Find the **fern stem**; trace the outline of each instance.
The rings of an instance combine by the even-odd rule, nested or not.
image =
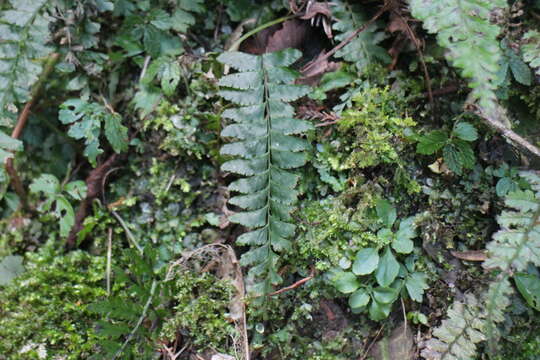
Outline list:
[[[263,78],[264,86],[264,90],[265,116],[268,118],[266,123],[268,136],[267,137],[268,165],[268,181],[267,204],[267,225],[269,228],[267,234],[267,238],[268,254],[267,258],[269,259],[268,267],[270,270],[272,266],[271,253],[271,235],[270,222],[272,217],[271,210],[271,184],[272,180],[271,176],[272,160],[272,154],[271,149],[272,139],[271,132],[272,126],[271,122],[272,120],[269,103],[270,97],[268,87],[268,78],[266,69],[264,65],[264,59],[262,59],[262,68],[264,73]]]
[[[288,20],[296,17],[296,15],[289,15],[274,20],[267,23],[263,24],[248,32],[233,43],[227,51],[237,51],[242,42],[253,35],[267,28],[280,23],[284,22]]]
[[[158,281],[154,279],[151,286],[150,294],[146,303],[143,309],[143,311],[136,324],[118,351],[114,355],[111,360],[113,360],[122,354],[125,349],[127,345],[132,339],[140,326],[146,317],[148,311],[153,299],[157,286]]]

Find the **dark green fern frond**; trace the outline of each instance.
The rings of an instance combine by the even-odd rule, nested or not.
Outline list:
[[[359,34],[342,49],[336,53],[336,56],[341,57],[346,61],[354,63],[359,71],[363,70],[366,66],[374,62],[390,63],[391,59],[386,50],[378,45],[387,37],[375,22]],[[345,1],[338,0],[333,2],[332,11],[332,16],[337,20],[333,25],[333,29],[338,33],[335,37],[337,41],[342,41],[369,20],[364,16],[358,6],[349,4]]]
[[[272,285],[282,281],[276,270],[279,257],[278,253],[291,247],[291,240],[296,228],[291,222],[290,214],[296,201],[298,193],[295,189],[299,177],[288,170],[304,165],[310,144],[304,139],[296,136],[312,128],[311,123],[294,119],[294,108],[286,102],[293,101],[307,94],[309,87],[294,85],[297,73],[287,68],[302,55],[296,50],[287,49],[282,51],[258,56],[237,52],[225,53],[217,57],[219,61],[240,71],[221,78],[220,85],[224,88],[220,94],[227,100],[241,106],[236,108],[226,110],[222,116],[235,122],[223,129],[222,136],[235,138],[239,141],[224,145],[221,150],[221,154],[239,157],[223,164],[221,170],[246,176],[229,184],[229,190],[242,194],[231,198],[229,202],[245,210],[231,216],[231,221],[253,229],[237,238],[238,244],[251,246],[250,250],[241,257],[241,265],[252,266],[248,274],[258,281],[252,291],[257,294],[269,293]]]
[[[7,105],[15,103],[23,103],[28,100],[31,87],[38,79],[42,71],[42,60],[52,52],[51,48],[46,45],[49,39],[49,25],[52,19],[44,12],[44,8],[47,4],[47,0],[10,0],[11,9],[0,12],[0,119],[13,118],[12,111],[7,111]]]
[[[411,0],[410,5],[413,16],[422,21],[424,26],[429,32],[437,35],[438,44],[447,49],[446,57],[454,66],[460,69],[464,77],[471,79],[469,86],[473,89],[470,101],[478,101],[481,108],[490,109],[495,107],[496,99],[495,95],[498,66],[501,51],[497,37],[500,31],[498,26],[490,23],[491,12],[497,8],[503,8],[508,5],[505,0]]]

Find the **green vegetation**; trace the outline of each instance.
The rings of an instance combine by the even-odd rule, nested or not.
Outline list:
[[[538,313],[540,309],[540,132],[540,51],[540,2],[520,0],[262,1],[252,0],[9,0],[0,3],[0,311],[0,360],[34,359],[293,360],[397,359],[408,360],[537,359],[540,353]]]

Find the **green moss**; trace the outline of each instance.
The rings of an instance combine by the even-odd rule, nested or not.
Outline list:
[[[382,163],[391,164],[400,164],[399,152],[403,149],[404,145],[405,130],[416,125],[412,119],[404,114],[404,104],[395,94],[391,93],[388,87],[382,88],[373,87],[358,93],[353,97],[354,107],[343,113],[338,128],[340,132],[348,141],[343,144],[342,150],[349,154],[341,166],[347,168],[363,168],[377,165]]]
[[[199,274],[189,271],[185,271],[176,279],[174,300],[176,303],[173,309],[173,317],[167,320],[162,331],[163,336],[172,341],[176,338],[178,331],[191,340],[193,345],[199,349],[217,349],[225,352],[233,337],[237,337],[234,326],[227,318],[229,304],[234,293],[234,289],[230,283],[219,279],[208,273]]]
[[[0,291],[0,359],[20,360],[39,359],[38,353],[47,353],[47,358],[82,359],[93,353],[100,339],[91,324],[98,318],[87,310],[89,304],[106,294],[103,282],[105,271],[105,258],[93,256],[81,251],[72,252],[66,255],[61,255],[44,248],[39,253],[27,255],[26,272],[9,285]]]

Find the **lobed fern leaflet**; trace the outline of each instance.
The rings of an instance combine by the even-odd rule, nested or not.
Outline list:
[[[45,44],[49,41],[49,25],[52,19],[43,11],[49,1],[45,0],[10,0],[11,9],[0,12],[0,119],[4,119],[3,125],[11,125],[5,119],[13,117],[7,110],[8,105],[14,103],[23,103],[28,100],[31,87],[38,79],[42,71],[42,65],[41,60],[50,54],[53,50]]]
[[[272,285],[282,281],[276,271],[279,253],[292,247],[290,240],[295,232],[295,227],[291,222],[290,213],[299,193],[295,189],[299,177],[289,170],[303,165],[306,161],[306,151],[311,147],[307,140],[297,137],[313,127],[309,122],[294,119],[294,108],[288,103],[308,94],[309,87],[293,84],[298,74],[289,68],[301,55],[299,51],[291,49],[281,51],[258,56],[237,52],[224,53],[217,58],[220,62],[238,70],[238,73],[227,75],[221,78],[220,85],[223,89],[220,93],[223,98],[241,106],[223,111],[223,117],[236,122],[223,128],[222,136],[240,140],[224,145],[221,150],[221,154],[239,157],[223,164],[221,170],[245,176],[229,184],[229,189],[240,194],[231,198],[230,203],[244,210],[230,217],[231,221],[252,229],[238,238],[237,242],[242,245],[248,245],[252,248],[243,255],[240,261],[243,266],[252,266],[248,275],[257,281],[251,290],[256,294],[264,294],[270,291]]]
[[[441,325],[433,331],[434,338],[429,340],[422,352],[422,356],[428,360],[464,360],[476,358],[476,344],[489,339],[491,354],[495,353],[495,345],[493,341],[497,336],[494,324],[504,321],[504,311],[510,303],[510,296],[514,291],[509,281],[510,277],[516,272],[525,271],[529,263],[540,267],[540,176],[533,172],[522,172],[521,176],[528,181],[533,190],[517,191],[508,194],[505,200],[505,205],[512,210],[503,211],[497,219],[501,229],[493,235],[493,240],[487,244],[488,257],[482,266],[488,270],[495,270],[499,273],[489,285],[488,291],[481,296],[480,300],[470,293],[464,301],[455,301],[448,313],[448,319],[443,321]]]
[[[536,75],[540,75],[540,32],[533,30],[531,30],[523,35],[524,44],[521,47],[523,58],[535,71]]]
[[[379,61],[385,63],[390,63],[391,59],[386,50],[379,45],[386,37],[385,33],[379,29],[377,24],[375,23],[369,26],[363,31],[352,39],[345,47],[336,53],[336,57],[341,57],[346,61],[354,63],[360,72],[368,65],[374,62]],[[339,33],[335,36],[337,41],[342,41],[349,37],[352,33],[368,21],[358,6],[349,4],[344,1],[340,0],[333,2],[332,15],[336,20],[333,25],[333,29]]]
[[[499,59],[501,55],[501,51],[497,37],[500,31],[498,26],[490,23],[490,16],[492,11],[499,7],[502,8],[508,6],[505,0],[411,0],[410,4],[412,15],[423,22],[423,27],[431,33],[435,33],[439,44],[447,49],[446,57],[456,67],[460,69],[464,77],[471,79],[469,86],[473,89],[470,95],[472,102],[477,101],[480,107],[488,110],[496,108],[496,98],[495,94]]]

